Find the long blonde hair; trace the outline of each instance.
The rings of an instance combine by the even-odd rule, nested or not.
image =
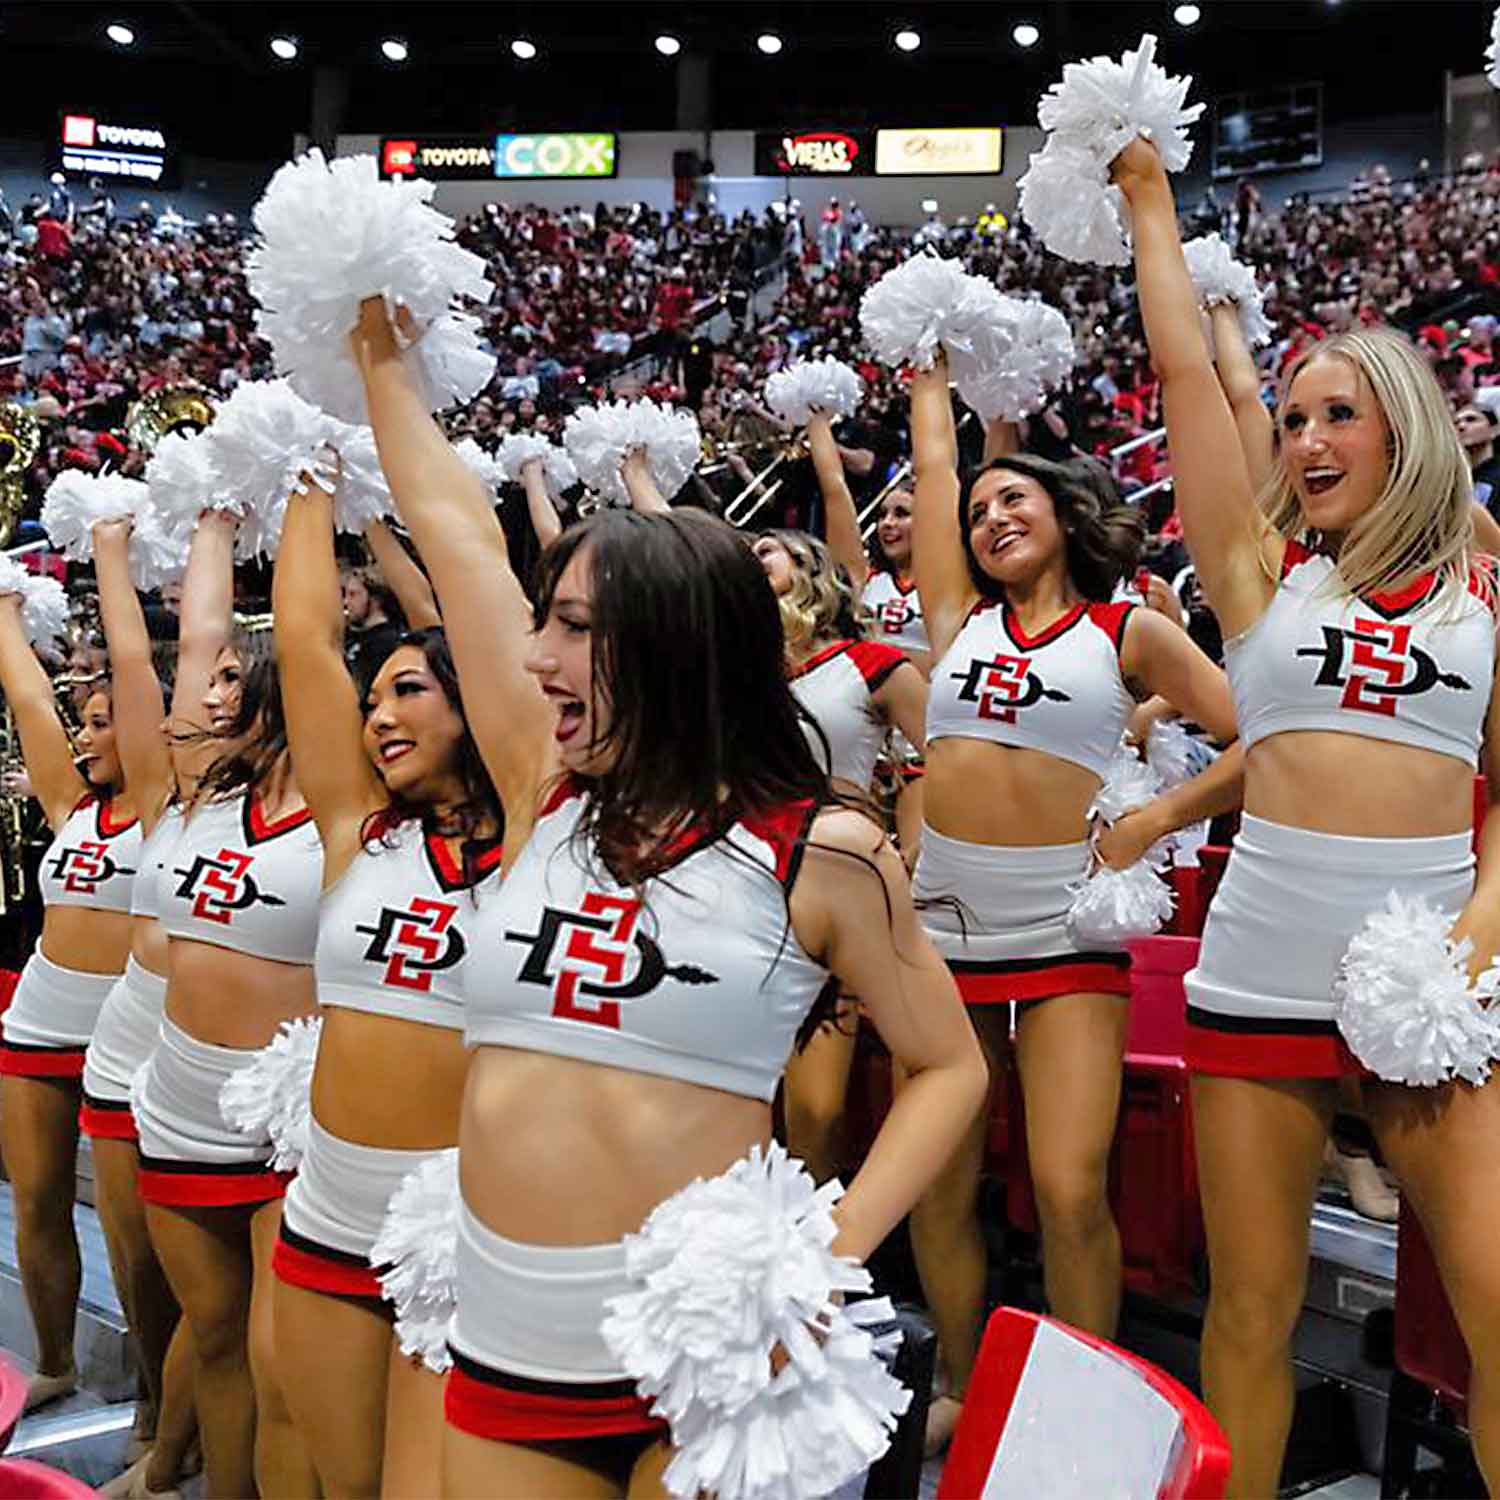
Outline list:
[[[1277,411],[1278,434],[1296,376],[1314,359],[1337,357],[1348,360],[1368,382],[1388,432],[1388,468],[1385,483],[1375,503],[1348,528],[1337,561],[1337,579],[1342,588],[1357,596],[1402,589],[1423,572],[1438,571],[1445,584],[1466,585],[1473,542],[1473,493],[1468,463],[1440,386],[1417,352],[1402,335],[1383,329],[1358,329],[1335,335],[1302,354],[1287,373]],[[1311,526],[1294,492],[1279,440],[1271,472],[1257,500],[1271,527],[1290,540]]]
[[[834,559],[825,542],[811,534],[793,529],[772,529],[763,534],[776,540],[786,551],[793,565],[791,588],[777,598],[787,647],[791,652],[818,640],[857,637],[863,633],[858,621],[855,597],[847,575]]]

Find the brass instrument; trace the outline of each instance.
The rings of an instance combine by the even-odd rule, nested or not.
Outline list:
[[[6,787],[12,778],[26,774],[19,738],[10,704],[6,701],[0,713],[0,915],[7,914],[23,902],[25,895],[25,868],[24,853],[26,845],[25,797],[10,792]]]
[[[36,416],[28,409],[13,403],[0,404],[0,547],[9,540],[24,503],[24,486],[25,474],[37,457],[41,443],[41,425]]]
[[[784,464],[808,456],[809,450],[805,434],[798,434],[781,444],[769,462],[755,474],[751,481],[725,509],[724,519],[737,526],[744,527],[749,525],[752,519],[775,495],[786,481],[784,475],[771,482],[771,478]]]
[[[152,453],[161,439],[169,433],[196,434],[208,426],[214,418],[215,410],[206,391],[199,387],[185,384],[157,390],[133,403],[127,412],[125,430],[129,444],[148,454]]]

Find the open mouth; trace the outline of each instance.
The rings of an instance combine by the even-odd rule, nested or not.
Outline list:
[[[380,746],[379,753],[382,764],[389,766],[404,757],[416,748],[414,742],[403,740],[392,740],[384,743]]]
[[[564,699],[559,701],[559,719],[555,732],[555,740],[562,745],[572,740],[582,728],[584,715],[584,704],[578,700]]]
[[[1012,545],[1020,541],[1025,534],[1017,531],[1009,531],[998,536],[992,545],[990,550],[992,556],[998,556],[1010,549]]]
[[[1330,468],[1317,468],[1304,471],[1303,481],[1310,496],[1320,496],[1327,493],[1344,479],[1344,472]]]

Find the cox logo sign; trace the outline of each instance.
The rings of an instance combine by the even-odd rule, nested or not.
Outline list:
[[[616,170],[616,138],[612,133],[588,134],[552,134],[500,135],[495,138],[494,173],[497,178],[534,177],[561,178],[594,177],[614,177]]]

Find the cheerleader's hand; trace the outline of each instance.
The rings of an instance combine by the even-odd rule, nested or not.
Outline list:
[[[126,516],[99,521],[90,528],[97,548],[100,543],[107,543],[112,540],[128,541],[133,532],[133,521],[131,517]]]
[[[1450,934],[1452,941],[1456,944],[1467,938],[1473,946],[1468,962],[1470,982],[1474,982],[1500,958],[1500,913],[1493,911],[1493,901],[1471,900],[1455,922]]]
[[[1159,151],[1153,143],[1143,137],[1137,136],[1113,160],[1110,167],[1111,180],[1129,198],[1141,187],[1151,182],[1165,179],[1165,172]]]
[[[1101,828],[1094,838],[1094,854],[1099,863],[1112,869],[1124,869],[1139,861],[1150,847],[1166,832],[1157,826],[1152,807],[1148,805]]]

